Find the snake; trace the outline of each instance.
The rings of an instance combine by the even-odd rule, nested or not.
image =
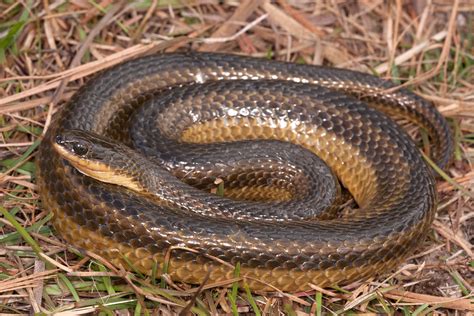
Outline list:
[[[101,72],[86,82],[54,116],[37,153],[37,183],[44,207],[53,213],[52,224],[66,242],[80,249],[89,250],[121,268],[154,276],[167,275],[170,280],[182,283],[228,285],[233,282],[245,283],[251,290],[301,291],[309,289],[311,284],[327,287],[371,278],[396,268],[417,249],[430,229],[437,205],[436,177],[414,140],[396,121],[415,123],[425,132],[430,143],[429,154],[438,167],[447,168],[453,151],[453,142],[448,122],[430,102],[407,89],[373,75],[345,69],[210,52],[154,53],[121,63]],[[353,207],[347,209],[341,201],[346,192],[352,197]]]

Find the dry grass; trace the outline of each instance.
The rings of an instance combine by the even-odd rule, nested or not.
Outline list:
[[[251,313],[300,315],[333,313],[443,314],[463,315],[473,312],[474,262],[473,249],[474,215],[472,193],[474,173],[474,3],[469,0],[354,1],[264,0],[228,1],[206,0],[185,1],[173,0],[123,2],[83,0],[64,1],[7,0],[0,2],[0,176],[2,204],[0,222],[0,314],[59,313],[142,314],[171,314],[192,312],[198,314]],[[340,288],[322,289],[315,286],[314,290],[302,293],[250,293],[244,289],[231,289],[212,284],[197,293],[196,288],[178,284],[164,287],[149,280],[114,268],[92,254],[82,255],[62,242],[48,224],[51,215],[39,205],[34,179],[36,149],[53,113],[64,104],[89,75],[132,57],[163,50],[191,50],[228,52],[314,64],[325,64],[377,73],[409,87],[433,102],[451,120],[457,143],[454,165],[447,171],[451,181],[440,181],[438,187],[440,195],[439,211],[428,237],[414,256],[390,275]]]

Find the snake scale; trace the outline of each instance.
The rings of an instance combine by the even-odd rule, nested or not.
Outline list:
[[[142,57],[115,66],[90,79],[55,116],[45,136],[38,153],[38,184],[44,207],[54,212],[53,225],[66,241],[80,248],[91,250],[117,265],[147,273],[168,273],[173,280],[189,283],[218,282],[234,278],[234,265],[240,263],[240,275],[253,291],[277,289],[288,291],[308,289],[309,283],[325,286],[367,278],[395,267],[410,255],[426,234],[434,217],[437,199],[433,173],[414,142],[394,121],[391,116],[414,122],[426,131],[432,144],[431,155],[439,167],[446,167],[454,147],[447,122],[430,103],[406,89],[392,89],[394,84],[371,75],[343,69],[306,65],[216,53],[165,53]],[[358,207],[348,213],[333,211],[343,189],[349,190]],[[217,178],[224,179],[224,197],[208,192]],[[97,147],[100,154],[93,157],[82,156],[84,147]],[[81,162],[84,168],[106,168],[91,174],[77,167]],[[108,172],[113,176],[99,178]]]

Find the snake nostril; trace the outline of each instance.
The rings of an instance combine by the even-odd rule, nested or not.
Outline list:
[[[58,135],[55,137],[55,141],[57,144],[61,144],[60,145],[64,143],[64,139],[63,139],[62,135]]]

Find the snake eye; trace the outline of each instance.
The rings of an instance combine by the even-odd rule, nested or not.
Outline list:
[[[84,144],[79,142],[75,142],[72,147],[72,151],[76,154],[80,156],[83,156],[87,154],[89,150],[88,146],[87,146]]]

